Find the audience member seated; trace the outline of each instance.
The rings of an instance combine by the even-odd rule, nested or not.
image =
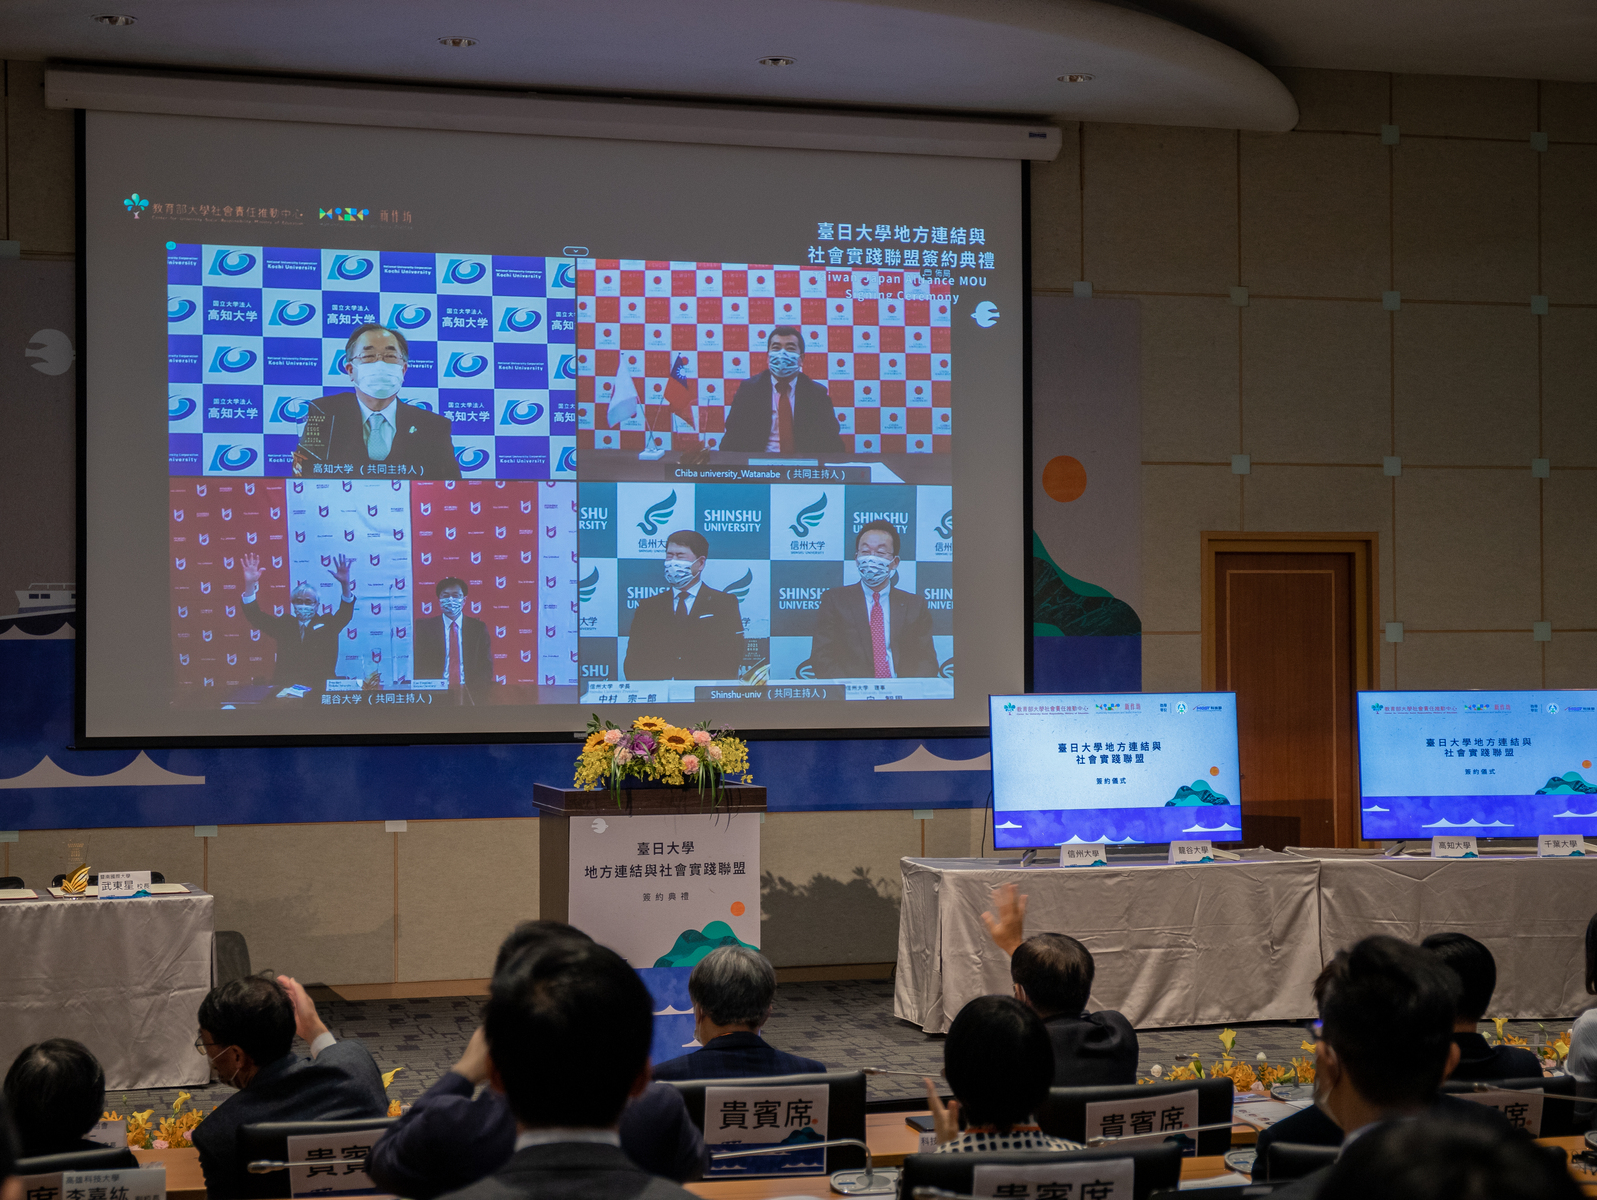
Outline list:
[[[1082,1148],[1077,1143],[1041,1133],[1031,1114],[1047,1097],[1054,1075],[1049,1033],[1033,1009],[1013,997],[984,996],[967,1003],[950,1025],[944,1044],[944,1077],[955,1095],[945,1106],[938,1097],[934,1080],[925,1080],[938,1143],[936,1153],[1067,1150]],[[963,1134],[958,1125],[962,1113],[967,1124]]]
[[[1054,1086],[1125,1085],[1135,1083],[1139,1049],[1137,1034],[1121,1013],[1111,1010],[1085,1012],[1094,980],[1096,966],[1089,950],[1079,941],[1063,934],[1041,933],[1022,939],[1027,897],[1018,894],[1015,885],[1007,884],[992,890],[994,913],[981,914],[991,939],[1010,956],[1014,995],[1042,1017],[1054,1050]]]
[[[690,1200],[691,1194],[675,1183],[652,1176],[629,1159],[621,1147],[618,1127],[625,1104],[648,1086],[653,1004],[638,974],[613,951],[587,941],[555,937],[515,957],[493,980],[484,1023],[491,1085],[505,1096],[517,1123],[513,1156],[491,1175],[449,1195],[457,1200]]]
[[[1580,1084],[1580,1095],[1591,1095],[1597,1091],[1597,1005],[1580,1012],[1572,1028],[1570,1047],[1565,1064],[1566,1069]],[[1588,923],[1585,935],[1585,989],[1588,994],[1597,995],[1597,914]]]
[[[74,1151],[106,1149],[103,1145],[88,1140],[86,1136],[99,1121],[104,1107],[105,1079],[101,1065],[87,1048],[73,1039],[57,1038],[27,1046],[17,1056],[4,1079],[4,1096],[15,1119],[20,1157],[28,1158]],[[138,1163],[131,1151],[124,1151],[126,1161],[116,1165],[133,1169]]]
[[[16,1174],[16,1166],[19,1156],[18,1143],[4,1098],[0,1095],[0,1200],[23,1200],[24,1192],[21,1177]]]
[[[1338,1130],[1343,1148],[1382,1122],[1429,1113],[1448,1121],[1507,1136],[1513,1129],[1496,1109],[1437,1091],[1461,1054],[1452,1036],[1460,991],[1459,977],[1432,952],[1391,937],[1374,936],[1336,954],[1315,982],[1315,997],[1320,1015],[1315,1051],[1315,1109],[1305,1109],[1261,1132],[1257,1149],[1261,1160],[1271,1142],[1327,1144],[1322,1136],[1309,1113],[1323,1113]],[[1319,1196],[1330,1167],[1277,1189],[1273,1196],[1295,1200]]]
[[[1494,991],[1497,975],[1494,957],[1486,946],[1465,934],[1453,932],[1432,934],[1421,942],[1421,946],[1433,952],[1459,976],[1462,986],[1453,1039],[1460,1049],[1460,1060],[1448,1078],[1455,1080],[1476,1081],[1531,1078],[1542,1075],[1542,1069],[1537,1056],[1527,1048],[1506,1045],[1490,1046],[1477,1028],[1484,1019]]]
[[[474,1183],[506,1163],[516,1150],[516,1118],[503,1094],[485,1086],[491,1068],[484,1029],[477,1029],[460,1061],[407,1110],[374,1146],[368,1165],[370,1174],[383,1190],[417,1200],[427,1200]],[[652,1083],[626,1105],[619,1122],[620,1145],[626,1156],[647,1172],[683,1182],[701,1177],[707,1160],[702,1137],[677,1089],[666,1083]],[[500,947],[493,971],[497,978],[518,955],[532,953],[561,940],[591,945],[591,937],[566,924],[552,921],[527,921],[517,926]],[[561,1081],[549,1074],[545,1083],[558,1088]]]
[[[335,1041],[300,984],[284,975],[272,980],[250,975],[213,989],[199,1007],[199,1049],[208,1057],[213,1080],[240,1089],[221,1103],[191,1134],[205,1177],[208,1200],[280,1196],[287,1183],[281,1175],[250,1175],[237,1149],[239,1128],[256,1122],[384,1117],[388,1108],[381,1076],[368,1050],[356,1040]],[[310,1045],[308,1059],[291,1051],[296,1033]]]
[[[780,1051],[766,1043],[758,1032],[770,1016],[777,986],[773,967],[761,954],[744,946],[723,946],[711,952],[694,967],[688,982],[695,1020],[695,1036],[703,1048],[655,1066],[654,1073],[659,1080],[679,1080],[769,1076],[823,1072],[827,1068],[819,1061]]]
[[[1355,1141],[1329,1173],[1319,1194],[1322,1200],[1573,1200],[1583,1194],[1560,1157],[1524,1138],[1430,1115],[1411,1121],[1389,1122]]]

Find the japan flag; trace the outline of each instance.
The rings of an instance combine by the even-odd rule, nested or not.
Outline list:
[[[613,428],[636,415],[639,407],[641,380],[620,371],[614,378],[607,410],[607,423]]]

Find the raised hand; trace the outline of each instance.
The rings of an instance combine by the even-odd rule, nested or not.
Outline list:
[[[959,1135],[959,1120],[960,1104],[957,1099],[951,1099],[945,1106],[938,1095],[935,1082],[929,1077],[924,1080],[927,1087],[929,1107],[933,1118],[936,1141],[938,1145],[943,1145],[956,1139]]]
[[[1018,894],[1015,884],[1006,884],[992,889],[991,897],[995,913],[983,912],[981,918],[990,938],[1007,954],[1011,955],[1024,939],[1023,928],[1028,896]]]
[[[308,1043],[329,1030],[321,1020],[314,1004],[301,984],[290,976],[279,975],[277,981],[287,993],[291,1002],[295,1018],[296,1033]]]
[[[355,561],[353,557],[338,555],[335,559],[335,567],[328,572],[339,582],[343,592],[347,595],[352,589],[352,585],[350,573]]]
[[[241,559],[242,571],[246,590],[253,590],[262,576],[259,556],[254,553],[248,553],[243,555]]]

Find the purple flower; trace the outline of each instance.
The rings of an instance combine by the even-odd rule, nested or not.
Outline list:
[[[646,755],[652,753],[656,747],[655,739],[647,732],[637,732],[632,739],[632,747],[635,752]]]

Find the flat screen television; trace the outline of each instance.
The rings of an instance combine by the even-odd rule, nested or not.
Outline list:
[[[1427,838],[1462,830],[1480,837],[1524,838],[1553,833],[1597,835],[1597,691],[1470,691],[1371,691],[1358,694],[1358,729],[1361,793],[1361,836],[1367,839]]]
[[[1068,843],[1158,844],[1187,838],[1234,842],[1241,833],[1236,698],[1231,692],[994,695],[990,697],[994,846],[1000,850],[1053,846]]]

